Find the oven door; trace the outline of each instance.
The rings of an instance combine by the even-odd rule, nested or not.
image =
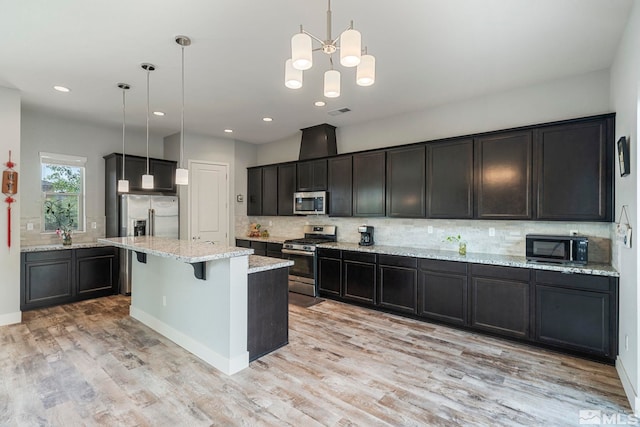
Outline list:
[[[285,258],[294,262],[293,266],[289,267],[289,291],[300,293],[311,296],[316,296],[315,279],[315,253],[311,252],[287,249],[282,249],[282,253]]]

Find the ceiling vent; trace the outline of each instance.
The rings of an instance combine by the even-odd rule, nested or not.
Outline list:
[[[345,107],[342,108],[334,110],[328,112],[329,115],[334,116],[340,115],[351,111],[349,108]]]
[[[302,129],[302,136],[299,155],[299,160],[304,160],[337,155],[336,138],[336,127],[325,123],[318,125]]]

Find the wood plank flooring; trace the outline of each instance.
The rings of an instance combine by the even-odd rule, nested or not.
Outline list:
[[[0,327],[0,426],[81,425],[138,426],[236,426],[320,426],[545,425],[579,425],[579,410],[599,410],[606,414],[631,413],[614,367],[475,334],[356,307],[328,300],[307,308],[290,304],[290,344],[250,364],[248,369],[228,377],[128,316],[129,297],[115,296],[23,313],[23,324]]]

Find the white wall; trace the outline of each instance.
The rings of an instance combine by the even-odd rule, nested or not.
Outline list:
[[[616,219],[620,214],[622,205],[626,205],[635,234],[633,246],[630,250],[617,245],[614,251],[614,265],[620,273],[620,321],[619,326],[620,350],[616,366],[630,402],[636,414],[640,413],[640,400],[638,389],[640,382],[640,355],[638,351],[640,336],[638,309],[640,301],[637,285],[640,278],[638,274],[638,231],[640,224],[638,209],[638,135],[640,88],[638,83],[640,78],[640,21],[640,6],[635,2],[611,71],[611,107],[616,113],[616,140],[622,136],[630,138],[631,174],[625,177],[619,177],[619,168],[616,161],[615,183],[616,191]],[[629,337],[629,347],[625,346],[625,337]]]
[[[336,131],[338,154],[464,135],[592,115],[610,112],[609,99],[609,74],[607,70],[595,72],[552,81],[499,93],[435,107],[427,110],[351,126],[338,127]],[[298,159],[301,133],[297,134],[279,141],[258,146],[257,157],[259,165],[289,161]]]
[[[11,205],[11,249],[7,244],[8,218],[4,194],[2,196],[2,209],[0,209],[0,271],[2,276],[0,280],[0,326],[15,323],[21,322],[20,301],[20,248],[19,219],[23,202],[28,193],[22,185],[24,173],[27,170],[22,163],[20,140],[20,92],[0,86],[0,162],[2,166],[0,170],[5,170],[5,165],[9,156],[9,150],[12,154],[12,161],[17,164],[14,168],[19,174],[18,192],[15,197],[16,202]]]
[[[115,152],[122,152],[122,128],[105,126],[58,116],[51,112],[23,108],[21,129],[22,133],[21,143],[24,172],[21,177],[21,185],[25,195],[22,200],[21,229],[22,245],[30,245],[56,243],[60,240],[52,233],[42,234],[40,230],[41,189],[40,182],[41,178],[39,152],[43,151],[48,152],[74,155],[87,157],[86,172],[86,205],[87,229],[85,233],[74,233],[74,242],[93,241],[99,237],[104,237],[104,161],[103,156]],[[134,130],[129,125],[126,135],[126,154],[146,156],[146,130]],[[164,147],[162,137],[150,134],[149,152],[151,157],[163,158]],[[26,223],[32,223],[34,227],[33,231],[27,231]],[[97,222],[97,227],[94,231],[90,226],[91,222]]]

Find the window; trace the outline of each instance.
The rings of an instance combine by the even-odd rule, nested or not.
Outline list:
[[[86,158],[82,157],[40,152],[41,169],[42,215],[43,232],[50,232],[62,229],[81,231],[85,231],[85,170]]]

